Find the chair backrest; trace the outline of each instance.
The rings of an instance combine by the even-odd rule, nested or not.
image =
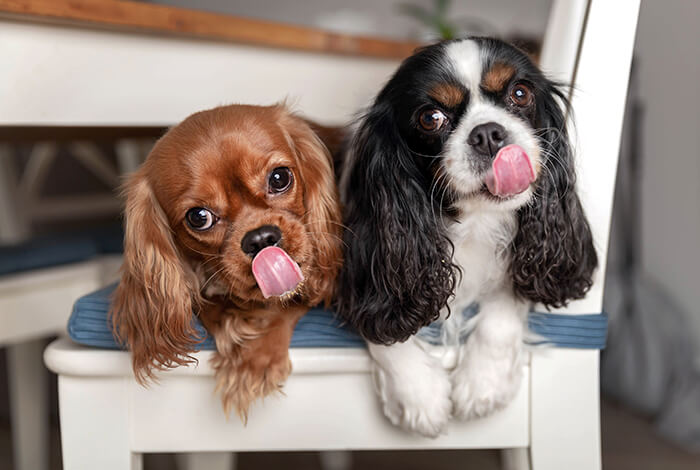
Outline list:
[[[579,194],[590,223],[599,257],[599,265],[592,289],[584,299],[572,303],[561,311],[572,313],[596,313],[601,311],[610,222],[625,103],[634,43],[640,0],[556,0],[553,5],[542,52],[542,68],[555,79],[571,85],[570,97],[572,110],[569,129],[576,144]]]

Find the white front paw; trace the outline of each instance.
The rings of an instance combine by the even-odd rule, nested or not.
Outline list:
[[[451,398],[453,405],[453,415],[459,419],[466,420],[488,416],[494,412],[503,408],[510,403],[519,390],[522,373],[521,348],[520,344],[509,346],[502,350],[484,352],[469,347],[468,340],[461,364],[451,372],[452,388]]]
[[[384,413],[393,424],[411,432],[417,433],[426,437],[434,438],[444,432],[450,417],[452,405],[449,398],[450,392],[450,383],[448,373],[438,364],[429,364],[415,364],[409,374],[403,374],[391,373],[376,366],[375,374]]]

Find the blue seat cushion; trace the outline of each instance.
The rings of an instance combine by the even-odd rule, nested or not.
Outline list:
[[[100,254],[121,253],[123,236],[120,223],[107,226],[88,229],[83,231],[50,236],[38,237],[16,245],[0,246],[0,276],[32,270],[85,261]]]
[[[528,319],[528,328],[538,339],[533,343],[558,347],[588,349],[603,349],[606,343],[607,325],[607,314],[592,314],[570,315],[535,312],[530,312]],[[108,318],[111,296],[116,287],[116,283],[78,299],[74,306],[68,325],[69,336],[77,343],[101,348],[120,349],[112,334]],[[291,347],[364,347],[364,342],[358,334],[346,325],[342,325],[332,312],[321,308],[313,308],[298,323],[291,341]],[[433,344],[440,344],[442,322],[437,321],[417,332],[419,337]],[[204,341],[198,345],[199,349],[215,349],[214,342],[197,318],[193,317],[196,329]],[[478,314],[479,308],[476,303],[463,310],[462,315],[469,317]],[[466,335],[461,340],[466,341]]]
[[[108,320],[108,313],[111,296],[117,285],[113,284],[79,299],[74,306],[68,325],[68,333],[72,340],[82,345],[113,349],[120,349],[112,334],[111,326]],[[364,342],[359,335],[346,326],[341,325],[332,312],[321,308],[313,308],[299,320],[291,340],[291,347],[364,347]],[[194,317],[195,327],[204,339],[197,347],[203,350],[215,350],[214,340],[206,331],[198,319]]]

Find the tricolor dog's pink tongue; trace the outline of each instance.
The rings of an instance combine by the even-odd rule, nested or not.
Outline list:
[[[274,246],[263,248],[255,257],[252,263],[252,271],[258,285],[264,297],[268,298],[272,296],[280,296],[293,291],[303,279],[303,275],[299,266],[285,251],[278,247]]]
[[[531,183],[535,181],[536,177],[532,163],[526,152],[519,145],[508,145],[500,150],[497,154],[492,164],[492,170],[487,176],[485,182],[490,193],[496,196],[502,197],[506,197],[518,194],[526,190]]]

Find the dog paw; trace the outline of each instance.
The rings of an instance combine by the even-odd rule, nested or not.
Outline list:
[[[467,420],[484,417],[506,407],[518,392],[521,382],[522,370],[520,358],[521,354],[518,346],[513,346],[512,350],[502,351],[495,355],[476,354],[467,350],[462,362],[451,374],[452,387],[451,398],[453,407],[452,412],[455,417],[462,420]]]
[[[396,426],[408,431],[427,437],[434,438],[444,433],[451,414],[450,389],[450,382],[447,373],[438,363],[433,367],[416,367],[422,370],[413,370],[411,375],[398,375],[389,373],[377,367],[375,373],[384,415]]]

